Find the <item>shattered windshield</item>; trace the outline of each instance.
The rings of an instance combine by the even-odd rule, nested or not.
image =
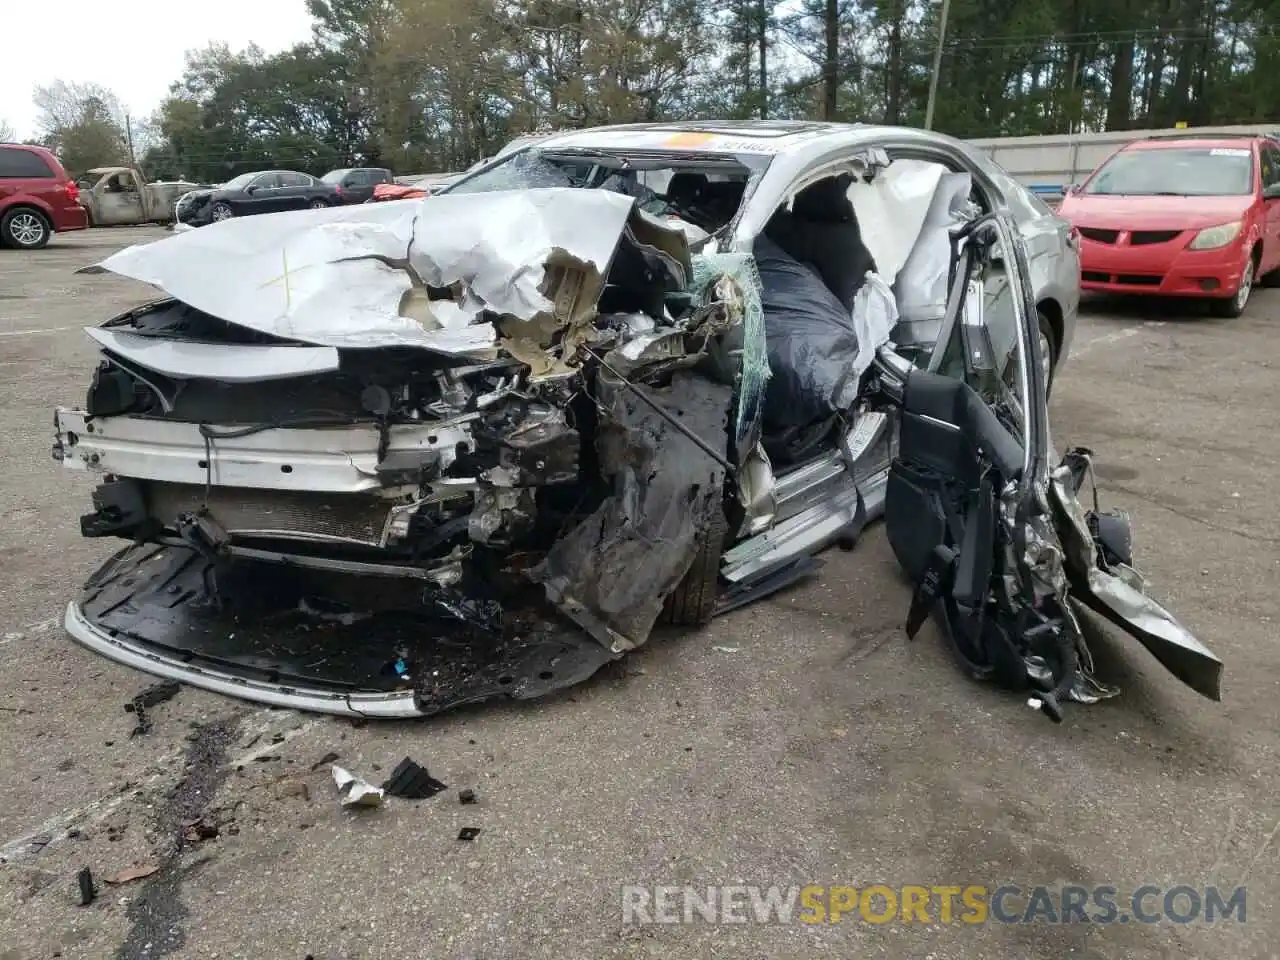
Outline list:
[[[450,187],[450,193],[480,193],[504,190],[584,186],[595,164],[589,159],[575,160],[565,157],[544,157],[541,151],[530,150],[517,153],[500,163]]]
[[[1250,148],[1203,148],[1152,149],[1128,151],[1117,154],[1100,169],[1082,191],[1089,195],[1172,196],[1235,196],[1251,194],[1253,190],[1253,157]]]
[[[653,215],[682,219],[711,234],[731,222],[739,209],[751,177],[762,173],[769,163],[769,158],[678,154],[629,154],[591,150],[530,148],[521,151],[448,187],[448,194],[459,194],[543,188],[578,188],[607,190],[634,197],[642,210]]]

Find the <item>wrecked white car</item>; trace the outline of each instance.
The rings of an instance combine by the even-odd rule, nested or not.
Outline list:
[[[882,515],[893,550],[917,586],[907,631],[934,614],[967,671],[1018,688],[1055,720],[1066,701],[1092,702],[1117,692],[1096,678],[1073,604],[1088,605],[1133,635],[1191,688],[1218,699],[1222,664],[1146,593],[1130,557],[1127,518],[1079,503],[1089,472],[1088,451],[1052,455],[1046,407],[1047,377],[1026,245],[1001,193],[954,140],[913,131],[809,124],[730,128],[649,126],[612,131],[612,148],[546,146],[508,159],[514,178],[493,165],[432,198],[234,220],[117,253],[94,268],[154,284],[167,297],[87,330],[103,354],[83,408],[57,410],[54,455],[67,468],[101,475],[82,533],[130,541],[67,607],[67,631],[91,650],[150,673],[264,703],[367,717],[412,717],[495,696],[530,698],[576,683],[646,641],[658,623],[695,626],[812,574],[824,547],[855,542],[866,524]]]

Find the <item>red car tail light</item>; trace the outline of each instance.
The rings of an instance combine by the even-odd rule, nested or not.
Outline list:
[[[80,195],[80,191],[78,185],[72,180],[68,180],[64,185],[68,198],[73,203],[78,203]]]

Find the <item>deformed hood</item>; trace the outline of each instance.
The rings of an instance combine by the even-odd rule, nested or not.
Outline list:
[[[359,205],[230,220],[118,252],[85,271],[106,271],[151,284],[169,295],[225,321],[271,335],[318,345],[345,348],[416,346],[444,352],[474,352],[494,347],[497,334],[491,323],[481,321],[481,310],[527,322],[551,316],[561,324],[574,319],[565,313],[593,309],[613,255],[624,235],[670,259],[671,244],[634,210],[632,198],[609,192],[561,188],[434,196],[417,203]],[[577,275],[571,304],[563,303],[564,283],[552,290],[548,274],[566,269]],[[453,300],[436,299],[443,287],[452,291]],[[687,249],[673,261],[688,263]]]

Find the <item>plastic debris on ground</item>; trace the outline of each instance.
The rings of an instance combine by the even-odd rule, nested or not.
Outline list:
[[[310,767],[313,771],[317,770],[324,766],[332,764],[339,759],[339,754],[335,752],[328,752]]]
[[[377,807],[382,805],[384,798],[384,790],[372,785],[335,764],[332,768],[332,774],[340,796],[342,807]]]
[[[125,705],[125,711],[134,714],[136,723],[130,735],[134,736],[143,735],[151,731],[152,724],[147,711],[151,708],[172,699],[181,691],[181,685],[176,682],[162,682],[146,688]]]
[[[90,868],[86,867],[80,870],[77,876],[77,880],[79,895],[79,905],[84,906],[90,905],[96,897],[97,891],[95,886]]]
[[[459,833],[457,839],[461,841],[473,841],[480,833],[482,828],[474,827],[463,827]]]
[[[471,788],[466,788],[459,791],[459,803],[465,805],[474,804],[478,803],[478,797],[475,790]]]
[[[393,796],[408,799],[427,799],[447,789],[447,785],[432,777],[426,769],[407,757],[396,766],[382,786],[382,790]]]
[[[105,883],[116,885],[124,884],[148,877],[158,872],[161,867],[156,863],[143,863],[124,869],[109,877],[105,878]]]

